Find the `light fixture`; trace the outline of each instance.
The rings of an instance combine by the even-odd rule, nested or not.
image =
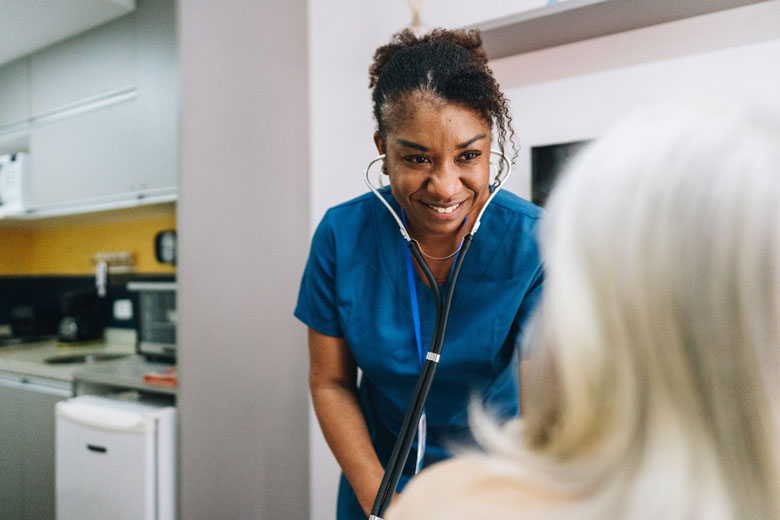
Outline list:
[[[421,20],[420,14],[424,0],[407,0],[407,3],[412,13],[412,20],[409,27],[416,36],[420,37],[428,32],[428,28]]]

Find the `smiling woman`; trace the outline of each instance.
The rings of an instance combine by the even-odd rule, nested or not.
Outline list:
[[[378,150],[386,155],[385,166],[395,197],[408,219],[407,229],[431,257],[444,257],[456,248],[466,229],[461,225],[467,216],[473,221],[489,195],[490,126],[478,112],[459,104],[445,103],[418,92],[408,95],[409,103],[417,108],[407,113],[398,125],[389,130],[384,140],[378,131],[375,136]]]
[[[447,288],[464,236],[475,230],[481,213],[481,229],[463,258],[451,308],[444,347],[419,426],[416,445],[417,463],[410,457],[400,478],[400,489],[419,469],[450,457],[451,443],[471,443],[466,412],[472,396],[504,419],[518,414],[518,341],[541,293],[543,271],[536,240],[540,209],[508,192],[491,192],[491,147],[503,151],[508,137],[513,135],[507,102],[491,74],[478,32],[436,30],[419,38],[409,31],[398,33],[389,44],[379,48],[369,72],[377,126],[374,139],[391,186],[374,196],[372,192],[330,209],[316,230],[294,314],[309,327],[310,383],[314,408],[327,441],[343,471],[338,500],[338,520],[366,518],[375,499],[426,355],[425,348],[435,335],[437,301],[425,285]],[[383,204],[403,217],[407,234],[418,244],[434,277],[429,281]],[[364,375],[358,384],[357,369]]]

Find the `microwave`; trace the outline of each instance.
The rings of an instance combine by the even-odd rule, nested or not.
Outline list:
[[[28,209],[30,202],[30,162],[28,153],[19,153],[0,155],[0,216],[11,215],[23,213]]]
[[[127,286],[128,291],[137,293],[137,352],[148,358],[170,361],[175,361],[177,348],[176,334],[177,322],[176,297],[176,282],[129,282]]]

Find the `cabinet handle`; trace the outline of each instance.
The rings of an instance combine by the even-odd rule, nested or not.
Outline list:
[[[87,448],[88,450],[100,453],[105,453],[107,452],[107,448],[102,446],[99,446],[91,444],[87,444]]]

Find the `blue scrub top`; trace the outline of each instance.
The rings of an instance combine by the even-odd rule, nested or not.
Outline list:
[[[390,213],[371,192],[328,210],[315,232],[294,315],[310,327],[326,335],[344,338],[363,374],[357,393],[375,450],[384,467],[389,458],[420,371],[407,276],[406,258],[408,247]],[[496,415],[509,418],[518,414],[518,341],[541,293],[543,270],[537,243],[537,228],[542,212],[538,207],[506,191],[500,191],[488,207],[458,276],[441,357],[425,408],[427,417],[427,442],[424,467],[448,457],[451,444],[469,442],[467,408],[474,396]],[[423,349],[428,351],[435,323],[435,303],[433,294],[415,271]],[[365,518],[346,482],[343,476],[339,499],[339,519]],[[399,484],[399,491],[414,472],[416,441]],[[400,215],[400,208],[387,188],[382,194]]]

